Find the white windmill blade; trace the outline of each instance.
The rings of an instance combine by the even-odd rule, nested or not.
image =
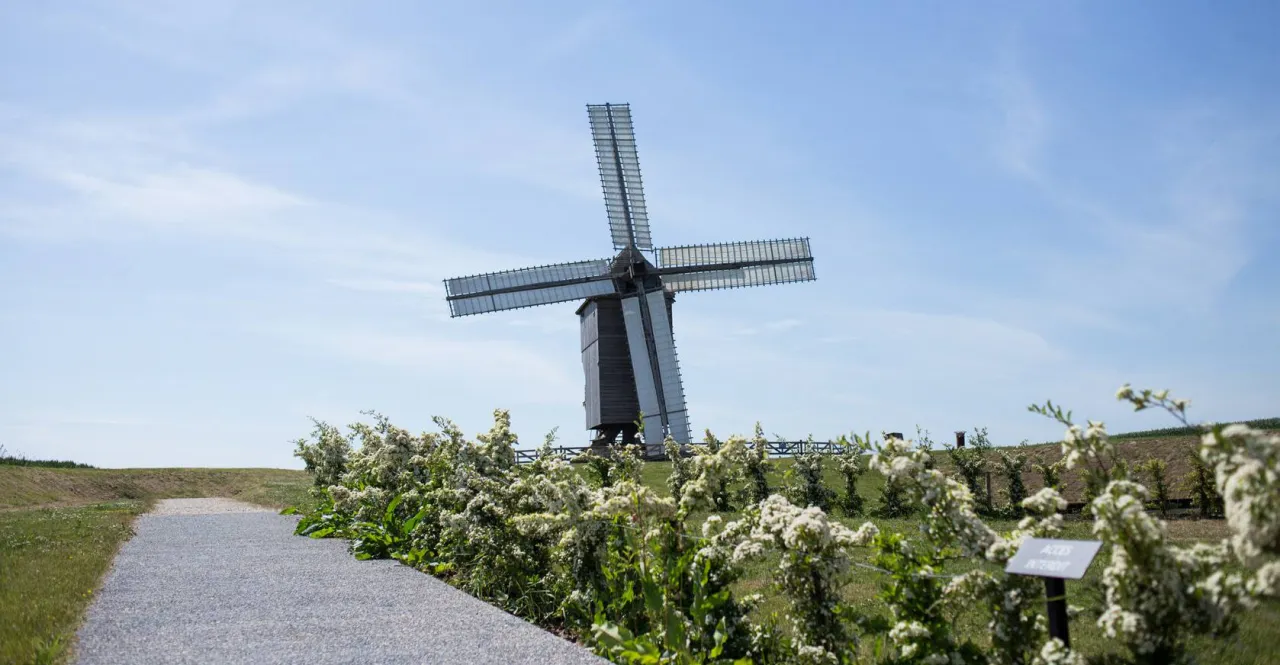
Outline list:
[[[642,309],[641,296],[633,295],[622,298],[621,302],[627,340],[636,389],[636,395],[640,410],[643,415],[645,444],[649,447],[661,445],[663,440],[661,411],[658,389],[645,335],[645,323]]]
[[[610,272],[611,264],[610,260],[593,260],[528,268],[449,279],[445,281],[446,299],[449,304],[452,317],[456,317],[563,302],[616,293],[616,287]]]
[[[716,268],[750,264],[760,264],[791,261],[813,260],[808,238],[747,241],[657,248],[657,266],[664,271],[680,268]]]
[[[654,342],[661,396],[666,411],[668,434],[678,442],[683,443],[691,442],[690,429],[684,392],[671,325],[666,307],[666,296],[660,289],[646,294],[652,338]]]
[[[816,280],[808,238],[741,242],[661,248],[657,250],[658,270],[664,285],[669,291],[693,291],[758,286]]]
[[[644,250],[653,249],[638,160],[634,130],[628,104],[587,105],[614,247],[619,250],[632,247]]]

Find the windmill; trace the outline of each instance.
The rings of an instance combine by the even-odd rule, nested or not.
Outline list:
[[[612,258],[533,267],[446,280],[446,297],[452,318],[585,299],[577,311],[581,327],[582,362],[586,378],[585,402],[587,429],[597,432],[592,445],[610,444],[620,434],[632,441],[636,433],[638,418],[643,413],[645,447],[649,455],[661,455],[661,443],[667,434],[682,444],[690,442],[690,428],[671,324],[671,309],[676,292],[724,289],[815,280],[813,260],[807,238],[654,248],[652,241],[640,174],[630,110],[627,104],[587,105],[614,249],[618,254]]]

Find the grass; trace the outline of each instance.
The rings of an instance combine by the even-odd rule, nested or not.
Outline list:
[[[264,469],[95,469],[0,466],[0,665],[22,665],[67,662],[81,618],[120,546],[132,535],[132,520],[160,498],[227,497],[272,507],[307,504],[310,477],[302,471]]]
[[[95,468],[90,465],[71,461],[30,459],[21,453],[11,454],[4,445],[0,444],[0,465],[25,466],[33,466],[63,468]]]
[[[121,501],[73,508],[51,508],[0,512],[0,664],[61,663],[68,654],[80,619],[120,545],[132,535],[131,522],[146,506],[141,501]]]

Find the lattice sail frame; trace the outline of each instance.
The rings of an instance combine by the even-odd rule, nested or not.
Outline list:
[[[463,316],[571,301],[616,293],[617,288],[611,276],[611,260],[604,259],[557,264],[483,274],[445,280],[446,298],[453,317]]]
[[[634,130],[628,104],[587,105],[614,249],[619,250],[634,247],[643,250],[653,250],[650,227],[644,197]]]
[[[796,238],[764,241],[753,241],[660,248],[656,251],[658,268],[667,290],[675,292],[726,289],[816,280],[808,238]]]

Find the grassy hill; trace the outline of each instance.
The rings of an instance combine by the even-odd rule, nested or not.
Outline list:
[[[304,471],[280,469],[205,469],[201,468],[121,469],[56,468],[0,465],[0,510],[31,507],[73,506],[125,500],[148,502],[163,498],[226,497],[274,507],[281,507],[305,500],[311,479]]]

